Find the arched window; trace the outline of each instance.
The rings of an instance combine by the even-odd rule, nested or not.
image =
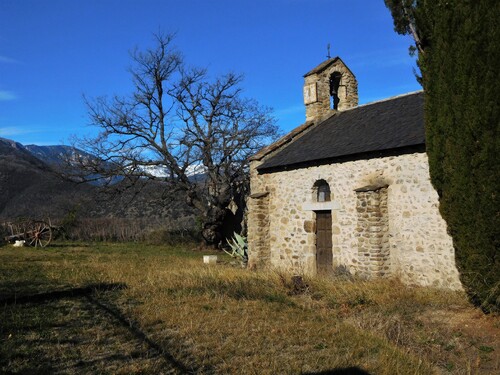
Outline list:
[[[322,179],[317,181],[316,181],[313,187],[313,189],[315,196],[316,202],[327,202],[331,200],[331,196],[329,184],[324,180]]]
[[[330,105],[331,109],[337,110],[338,109],[338,105],[340,101],[339,94],[339,88],[342,76],[343,75],[339,72],[334,72],[330,77],[329,81],[330,85]]]

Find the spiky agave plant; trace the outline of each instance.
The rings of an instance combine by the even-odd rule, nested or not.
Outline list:
[[[235,232],[234,231],[234,236],[227,241],[232,251],[224,250],[227,254],[234,258],[238,258],[244,267],[246,266],[248,261],[248,252],[247,254],[248,245],[245,237],[242,236]]]

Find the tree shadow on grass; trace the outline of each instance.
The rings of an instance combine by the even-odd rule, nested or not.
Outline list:
[[[147,334],[139,328],[137,324],[126,317],[117,309],[103,303],[98,300],[91,295],[87,295],[86,298],[96,306],[97,306],[110,315],[124,327],[126,327],[135,337],[148,345],[152,349],[161,355],[169,363],[183,374],[195,374],[200,372],[200,369],[196,366],[188,366],[177,359],[170,353],[163,348],[160,344],[149,338]],[[204,369],[205,373],[208,369]]]
[[[126,285],[122,283],[99,283],[97,284],[93,284],[83,287],[47,292],[28,295],[16,295],[0,299],[0,306],[5,305],[32,303],[41,303],[66,298],[77,298],[89,295],[97,291],[108,291],[125,289]]]
[[[103,296],[102,292],[112,292],[125,289],[126,285],[122,283],[101,283],[81,287],[30,295],[12,296],[0,299],[0,307],[14,309],[20,309],[19,313],[28,313],[34,310],[34,315],[39,316],[38,309],[46,314],[43,327],[50,337],[42,337],[42,341],[53,345],[55,336],[57,345],[69,344],[73,339],[66,337],[77,332],[84,336],[89,336],[88,327],[99,330],[102,336],[112,340],[113,338],[119,342],[127,341],[139,343],[147,350],[142,355],[136,351],[135,355],[147,358],[162,358],[175,373],[186,374],[198,373],[202,370],[206,373],[212,372],[207,367],[202,369],[194,365],[194,361],[189,358],[189,365],[182,362],[171,353],[163,346],[153,340],[140,328],[136,322],[132,321],[117,308],[96,297],[96,292]],[[35,370],[39,373],[51,373],[55,368],[44,362],[43,348],[37,343],[23,342],[21,337],[19,342],[25,345],[35,345],[32,350],[39,353],[39,356],[34,356],[35,363],[30,363],[31,369],[24,368],[24,370]],[[40,333],[41,327],[39,321],[35,320],[35,325],[30,324],[29,319],[25,319],[10,328],[18,336],[29,337],[29,331]],[[64,320],[60,323],[49,314],[52,310],[64,315],[71,314],[73,307],[67,312],[63,312],[64,304],[77,307],[78,312],[71,322]],[[75,363],[75,367],[85,366],[95,366],[95,363],[102,363],[102,359],[93,360],[92,358],[82,359]],[[112,354],[108,353],[115,362],[125,362],[133,359],[134,355],[123,356],[119,354]],[[121,327],[121,330],[107,330],[101,327],[104,318],[112,326]],[[13,360],[18,356],[22,363],[24,353],[16,352],[15,346],[10,356]],[[92,311],[101,311],[102,317],[94,320]],[[134,338],[114,337],[124,334],[123,328]],[[173,342],[173,340],[166,337],[164,342]],[[0,360],[0,371],[3,365]],[[111,351],[117,350],[110,347]],[[0,327],[0,331],[5,330]],[[78,344],[78,339],[74,343]]]
[[[322,371],[320,372],[312,372],[304,373],[301,375],[369,375],[371,374],[367,372],[358,367],[349,367],[347,368],[340,368]]]

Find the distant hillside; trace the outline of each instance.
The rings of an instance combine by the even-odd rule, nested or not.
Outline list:
[[[22,144],[0,137],[0,217],[5,218],[24,216],[34,216],[39,217],[64,215],[75,203],[89,198],[91,191],[86,186],[78,186],[69,182],[61,180],[50,166],[34,156]]]
[[[85,154],[84,152],[73,147],[63,145],[41,146],[31,144],[24,146],[26,150],[36,157],[44,162],[49,165],[53,166],[57,166],[59,165],[69,158],[72,158],[76,153],[81,154]]]
[[[21,144],[12,140],[6,139],[0,137],[0,157],[6,161],[11,161],[14,165],[19,163],[36,167],[40,169],[47,169],[47,165],[34,155]]]
[[[104,217],[129,218],[149,218],[170,221],[175,220],[194,223],[192,211],[185,204],[183,200],[174,200],[166,198],[164,188],[160,183],[147,183],[139,189],[130,189],[121,194],[104,194],[98,187],[87,184],[77,184],[63,180],[53,171],[69,153],[74,153],[76,149],[66,146],[40,146],[32,145],[26,146],[11,140],[0,138],[0,220],[12,219],[18,217],[61,218],[72,212],[83,218]],[[116,188],[121,188],[120,184],[116,184]]]
[[[77,148],[70,146],[62,145],[40,146],[31,144],[31,145],[22,146],[35,157],[47,164],[55,170],[62,172],[66,171],[73,166],[77,166],[76,160],[82,159],[85,160],[93,160],[95,157]],[[91,179],[95,177],[96,179],[90,184],[98,186],[109,182],[109,180],[106,181],[97,179],[98,175],[93,175]],[[116,183],[122,180],[122,177],[118,176],[113,179],[112,183]]]

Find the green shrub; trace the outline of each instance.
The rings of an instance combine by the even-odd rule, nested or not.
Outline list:
[[[427,148],[432,182],[439,194],[441,214],[446,221],[456,249],[456,259],[462,282],[472,301],[488,312],[500,310],[500,263],[498,253],[500,234],[498,181],[500,177],[500,140],[498,132],[500,117],[500,86],[497,81],[500,76],[500,29],[497,22],[500,17],[500,3],[496,0],[458,1],[446,1],[424,2],[425,14],[432,15],[430,45],[420,57],[426,94],[425,103]]]

